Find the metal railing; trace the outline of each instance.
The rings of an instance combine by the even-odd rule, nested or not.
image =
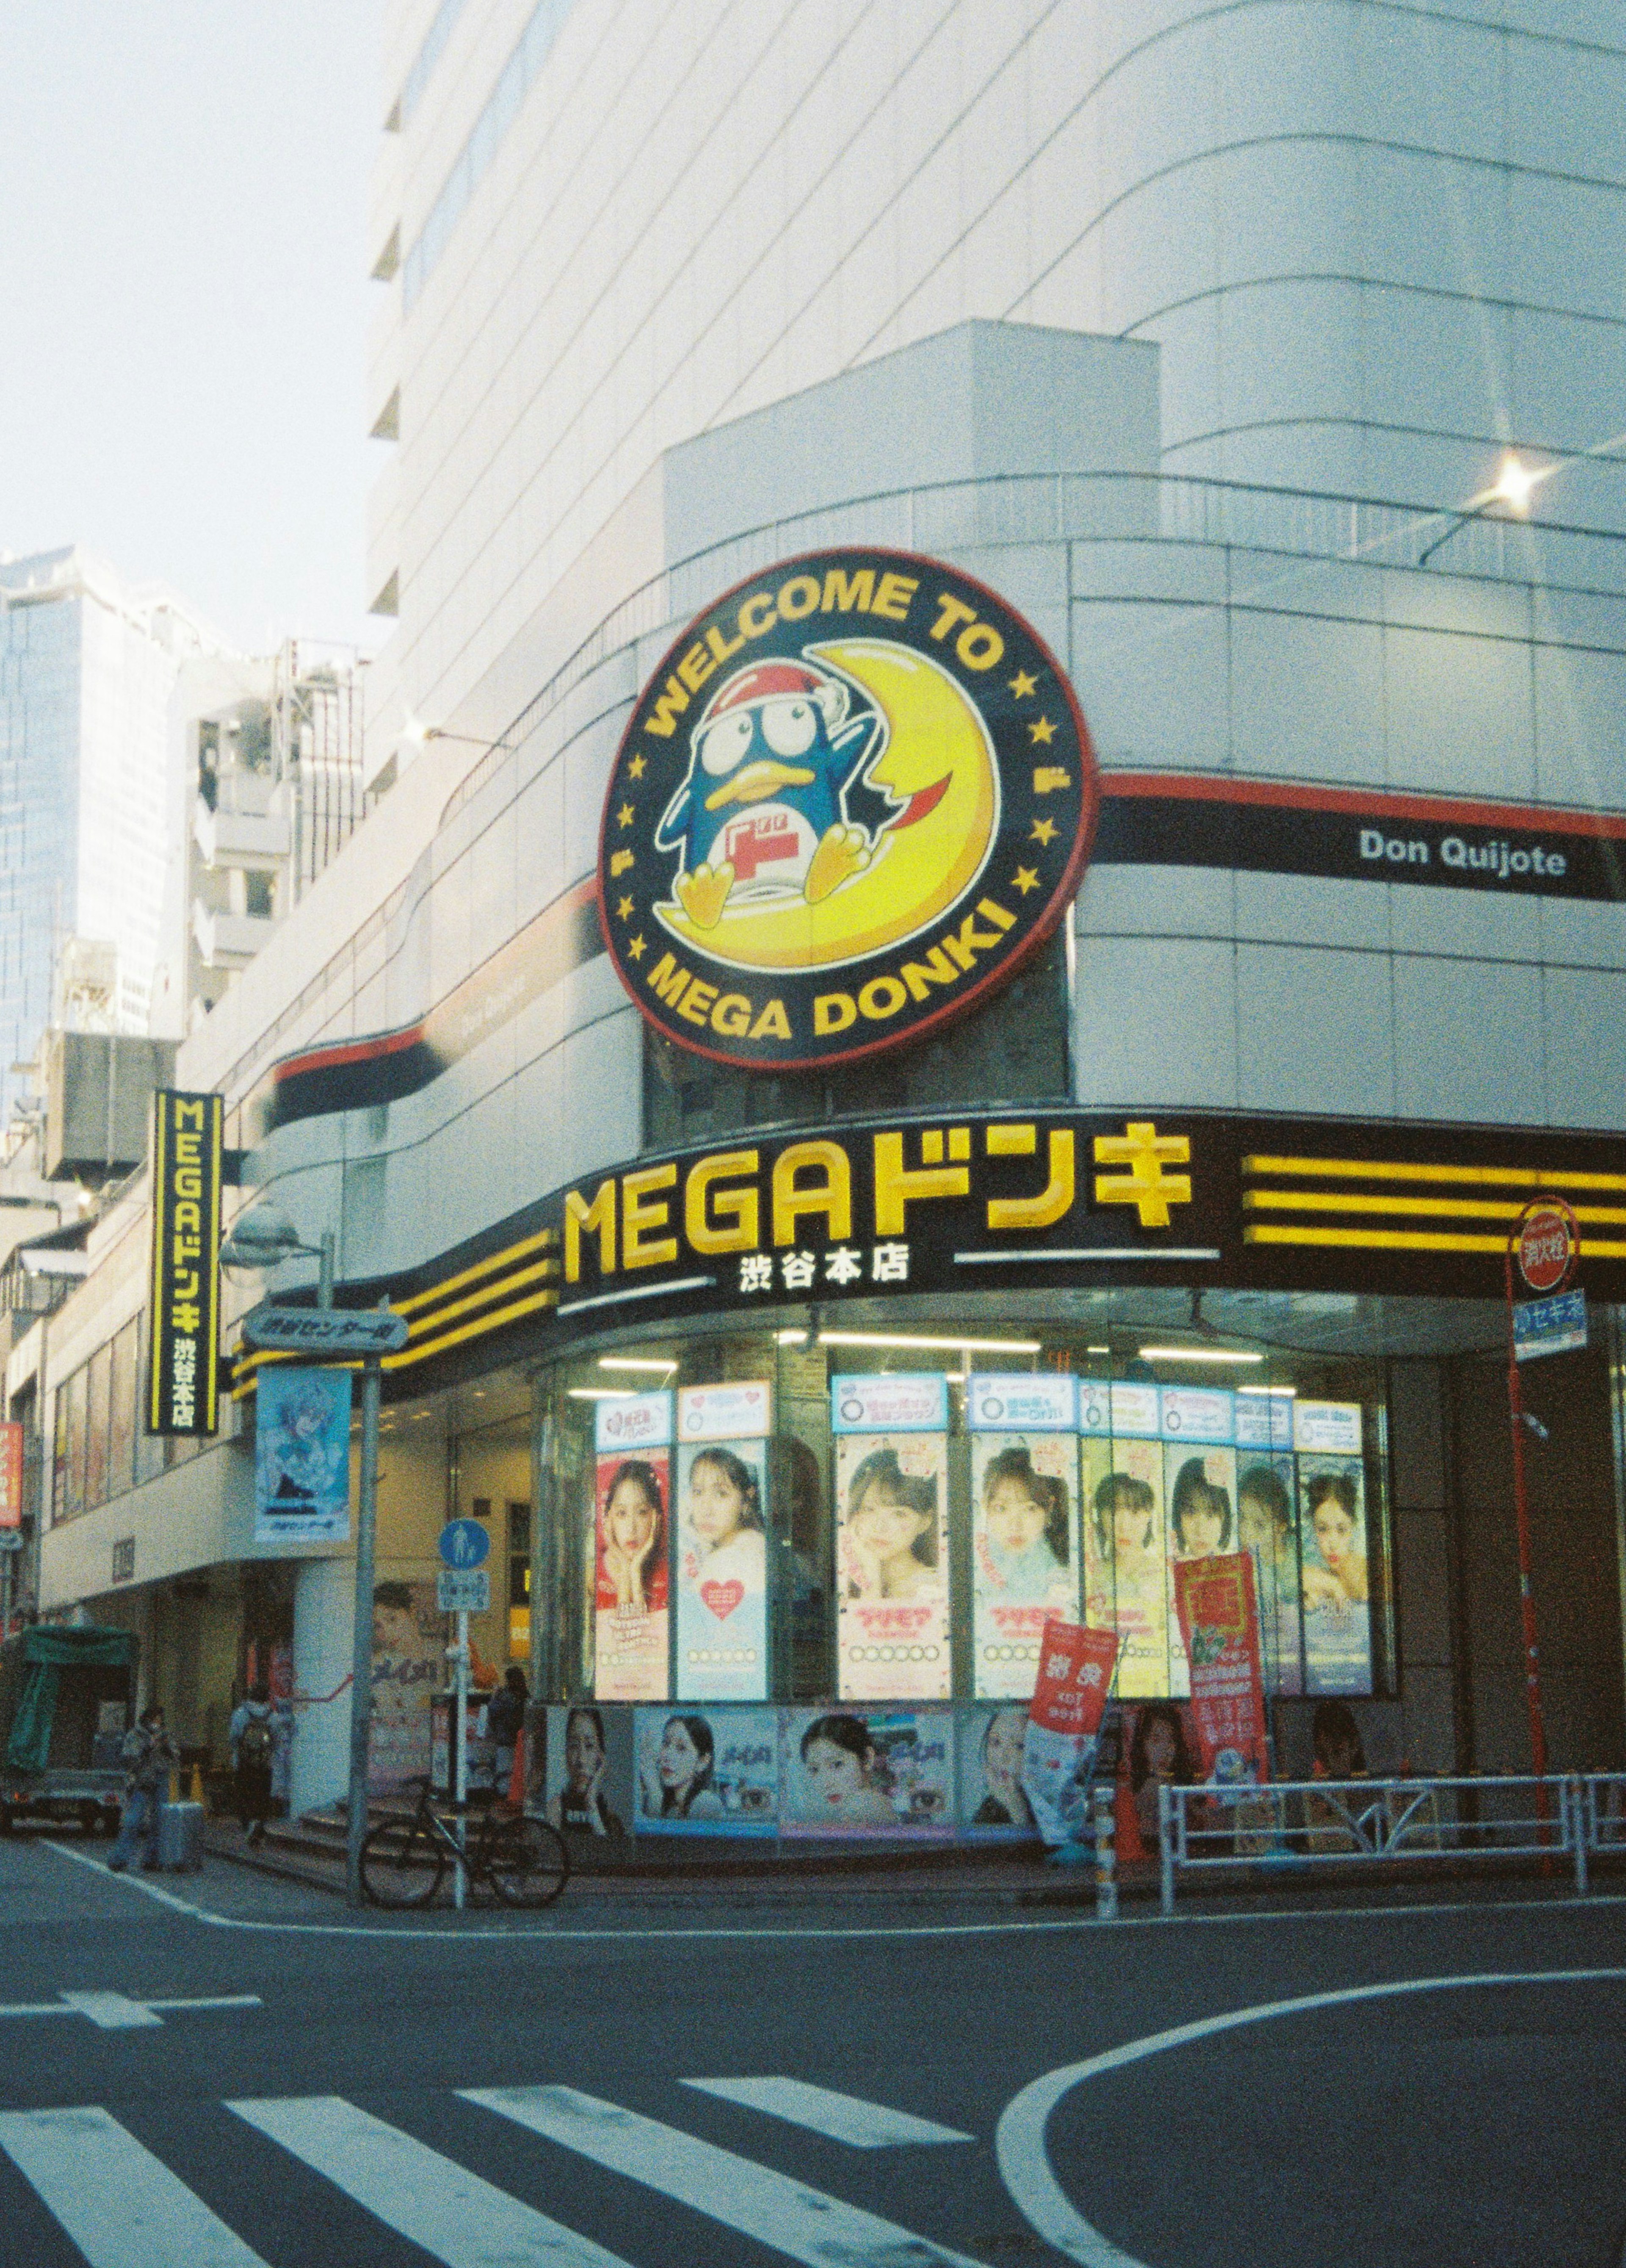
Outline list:
[[[1578,1890],[1586,1889],[1587,1851],[1616,1845],[1626,1853],[1626,1775],[1508,1777],[1420,1778],[1275,1783],[1257,1787],[1165,1786],[1159,1790],[1159,1846],[1162,1911],[1173,1914],[1178,1876],[1258,1869],[1363,1869],[1375,1866],[1491,1864],[1529,1859],[1569,1861]]]

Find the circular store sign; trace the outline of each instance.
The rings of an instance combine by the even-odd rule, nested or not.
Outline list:
[[[1521,1213],[1515,1231],[1514,1252],[1519,1272],[1529,1289],[1540,1296],[1562,1290],[1574,1269],[1579,1252],[1579,1226],[1571,1207],[1562,1200],[1544,1200],[1527,1206]]]
[[[602,823],[599,874],[602,926],[620,978],[647,1019],[674,1042],[713,1059],[754,1069],[813,1068],[892,1049],[958,1015],[1012,975],[1062,917],[1085,865],[1100,797],[1094,754],[1065,672],[1029,624],[983,585],[930,557],[875,549],[840,549],[803,556],[767,570],[712,603],[674,642],[642,693],[614,763]]]

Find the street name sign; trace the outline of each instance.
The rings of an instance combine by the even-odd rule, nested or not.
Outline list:
[[[490,1578],[489,1569],[481,1568],[442,1569],[438,1577],[438,1608],[442,1613],[464,1612],[481,1614],[489,1613],[490,1605]]]
[[[1586,1347],[1587,1324],[1585,1292],[1578,1289],[1557,1296],[1513,1305],[1514,1359],[1520,1361]]]
[[[260,1350],[305,1353],[318,1359],[357,1359],[397,1351],[407,1344],[408,1320],[385,1309],[362,1310],[280,1307],[268,1302],[256,1307],[243,1320],[243,1335],[249,1344]]]
[[[443,1528],[438,1539],[439,1554],[445,1565],[453,1571],[477,1569],[482,1565],[490,1552],[490,1538],[486,1528],[473,1519],[460,1518],[452,1521]]]

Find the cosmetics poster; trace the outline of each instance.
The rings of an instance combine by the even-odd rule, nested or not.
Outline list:
[[[839,1690],[842,1699],[945,1699],[951,1694],[946,1532],[947,1444],[944,1433],[842,1435],[836,1442]]]
[[[637,1776],[636,1830],[641,1834],[677,1834],[761,1837],[776,1832],[778,1812],[778,1713],[773,1708],[677,1710],[639,1709],[636,1713]]]
[[[1371,1692],[1372,1668],[1364,1468],[1359,1458],[1301,1455],[1298,1459],[1300,1572],[1306,1693],[1313,1695],[1364,1695]]]
[[[1037,1673],[1040,1639],[1047,1619],[1053,1615],[1076,1621],[1078,1603],[1078,1444],[1071,1432],[976,1432],[971,1438],[974,1685],[978,1698],[1030,1697]]]
[[[1169,1690],[1169,1590],[1164,1503],[1164,1449],[1156,1440],[1085,1438],[1082,1446],[1083,1529],[1085,1542],[1086,1620],[1092,1627],[1116,1631],[1120,1643],[1117,1691],[1124,1698],[1164,1697]]]
[[[760,1700],[768,1693],[764,1442],[759,1439],[681,1446],[678,1451],[677,1696],[681,1698]]]
[[[949,1710],[821,1710],[811,1708],[781,1712],[781,1774],[784,1833],[900,1837],[947,1837],[953,1832],[953,1719]]]
[[[600,1454],[596,1460],[594,1508],[595,1694],[601,1700],[663,1700],[668,1692],[669,1512],[671,1452],[651,1447],[639,1454]]]

